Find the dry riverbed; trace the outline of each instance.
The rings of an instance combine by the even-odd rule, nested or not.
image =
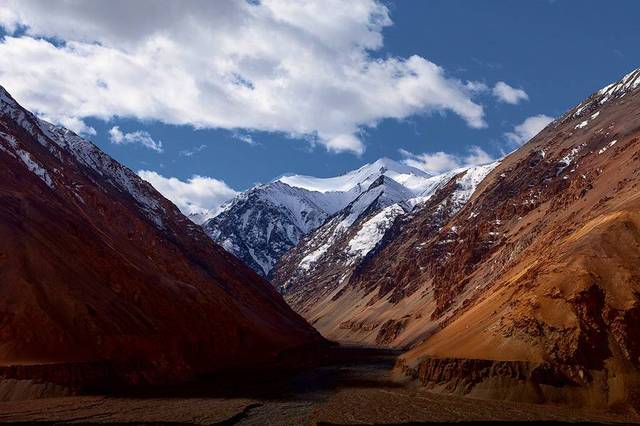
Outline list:
[[[430,393],[420,389],[409,383],[394,380],[392,369],[396,354],[392,352],[349,348],[335,348],[330,358],[324,365],[295,372],[283,371],[276,374],[211,378],[204,383],[134,394],[78,396],[7,402],[0,403],[0,422],[34,424],[91,424],[96,423],[141,424],[263,425],[272,424],[290,425],[341,424],[410,424],[450,422],[478,424],[497,421],[513,421],[554,424],[564,423],[627,424],[640,421],[635,414],[577,410],[561,407],[482,400]]]

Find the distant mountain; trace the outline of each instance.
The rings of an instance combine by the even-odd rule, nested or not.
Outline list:
[[[283,256],[272,273],[272,282],[294,308],[314,324],[319,331],[329,338],[351,343],[390,345],[395,342],[380,334],[377,325],[363,333],[358,319],[362,313],[371,312],[371,300],[379,291],[374,287],[367,289],[353,288],[350,283],[358,280],[369,264],[400,261],[396,257],[383,260],[378,258],[385,246],[402,237],[406,224],[410,223],[416,215],[429,215],[429,219],[425,226],[437,230],[468,201],[481,181],[498,163],[486,165],[460,169],[429,178],[428,190],[419,197],[412,197],[403,186],[386,176],[381,176],[355,200],[306,237],[295,247]],[[343,305],[334,303],[338,297],[352,301]]]
[[[320,337],[303,319],[292,311],[270,284],[216,244],[172,204],[130,170],[116,162],[91,143],[68,130],[44,122],[25,110],[0,86],[0,376],[8,378],[78,382],[99,376],[129,383],[164,382],[231,367],[264,365],[286,349],[322,342]],[[56,367],[71,363],[97,365],[96,370]]]
[[[399,197],[404,201],[422,195],[438,182],[433,177],[422,171],[385,158],[338,177],[322,178],[296,175],[283,177],[271,183],[257,186],[239,195],[223,206],[221,213],[203,224],[204,231],[226,249],[264,276],[268,275],[281,256],[297,244],[307,234],[320,226],[330,217],[346,207],[367,190],[379,177],[384,176],[395,181]]]

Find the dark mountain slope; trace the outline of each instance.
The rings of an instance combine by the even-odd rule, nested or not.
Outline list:
[[[106,155],[89,142],[66,130],[41,121],[20,106],[0,87],[0,366],[81,362],[108,364],[124,382],[163,381],[226,368],[265,364],[286,349],[322,342],[318,334],[287,306],[271,285],[216,244],[147,183]],[[9,377],[15,370],[4,368]]]

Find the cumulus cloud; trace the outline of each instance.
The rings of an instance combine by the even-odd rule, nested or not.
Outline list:
[[[428,173],[437,174],[462,167],[484,164],[488,163],[494,160],[488,153],[478,146],[470,146],[465,155],[452,154],[441,151],[430,153],[415,154],[403,149],[399,151],[404,158],[402,163],[420,169]]]
[[[58,2],[55,7],[42,0],[0,0],[0,23],[9,33],[0,43],[0,81],[23,104],[38,113],[54,117],[61,115],[79,120],[95,117],[107,120],[117,116],[204,128],[243,129],[276,132],[319,142],[331,151],[361,153],[365,150],[360,131],[386,118],[401,119],[414,115],[446,112],[456,114],[472,128],[486,127],[483,107],[473,99],[483,85],[477,82],[464,82],[450,76],[443,68],[420,56],[377,58],[372,54],[383,46],[382,30],[392,24],[387,7],[378,0],[323,0],[300,2],[273,0],[250,2],[245,0],[193,1],[154,0]]]
[[[139,130],[134,132],[127,133],[123,133],[118,126],[114,126],[109,131],[109,137],[111,142],[115,144],[139,144],[147,148],[160,153],[163,152],[162,143],[161,141],[155,141],[148,132]]]
[[[521,102],[530,99],[528,95],[524,90],[515,88],[500,80],[493,88],[492,93],[499,101],[506,103],[515,105]]]
[[[181,211],[184,215],[197,214],[207,214],[212,215],[216,213],[222,204],[238,194],[224,182],[213,178],[195,175],[185,181],[172,177],[167,178],[154,171],[141,170],[137,173],[141,178],[147,181],[165,197],[173,202]]]
[[[513,131],[505,133],[505,137],[513,144],[517,146],[521,145],[527,142],[535,136],[550,123],[554,120],[552,117],[542,114],[529,117],[522,122],[514,127]]]

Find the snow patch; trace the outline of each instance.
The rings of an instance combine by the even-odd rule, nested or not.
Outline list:
[[[557,174],[559,174],[571,164],[574,160],[577,155],[587,144],[583,143],[574,148],[562,158],[558,162],[558,170]]]
[[[25,165],[27,169],[40,178],[49,188],[53,189],[54,187],[53,182],[45,168],[35,161],[33,159],[29,153],[18,148],[15,152]]]
[[[328,241],[317,249],[305,256],[300,262],[299,267],[301,270],[308,271],[311,265],[317,262],[326,252],[329,248],[333,242],[333,240]]]
[[[617,143],[617,140],[612,140],[607,146],[602,148],[598,151],[598,155],[602,154],[607,151],[607,149],[613,146]]]
[[[471,198],[477,187],[492,170],[501,163],[498,161],[485,165],[477,166],[469,168],[463,176],[458,179],[457,183],[457,187],[452,196],[453,201],[455,205],[459,205],[461,207]]]
[[[404,209],[398,204],[394,204],[385,208],[364,223],[353,239],[348,242],[348,253],[353,256],[362,257],[366,256],[369,252],[375,248],[397,217],[405,213]]]

